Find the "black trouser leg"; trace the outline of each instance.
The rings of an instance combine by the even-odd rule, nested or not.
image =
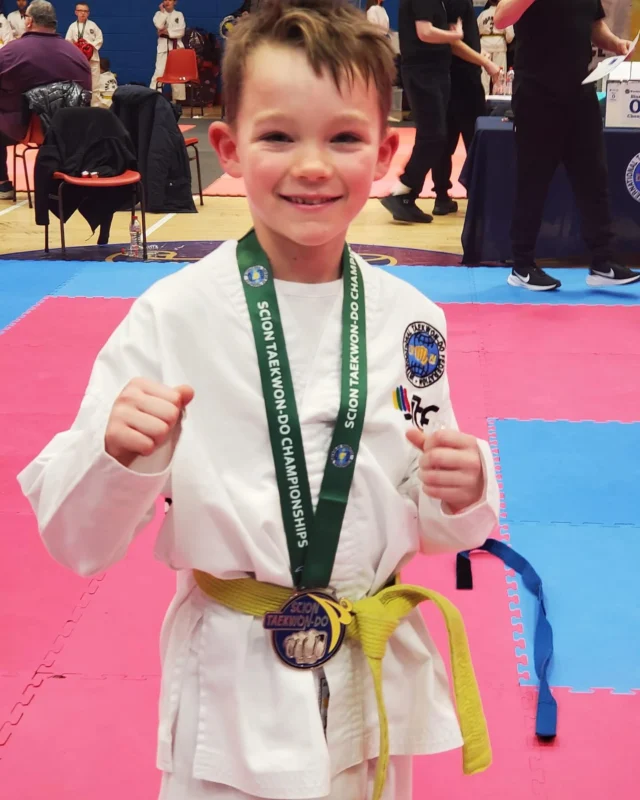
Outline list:
[[[451,91],[447,116],[447,131],[445,147],[441,157],[438,162],[433,168],[432,173],[437,199],[446,199],[451,188],[452,158],[457,148],[460,135],[462,135],[466,150],[469,150],[475,131],[476,120],[484,111],[486,104],[484,92],[479,74],[466,75],[458,76],[452,72],[451,85]]]
[[[8,180],[7,151],[7,147],[9,144],[13,144],[13,141],[0,132],[0,182],[4,182]]]
[[[591,251],[593,263],[597,264],[613,259],[612,246],[613,235],[608,183],[608,173],[601,115],[595,89],[591,86],[582,87],[576,104],[572,130],[566,142],[563,160],[575,197],[577,206],[580,213],[583,239]]]
[[[448,72],[434,72],[431,68],[412,66],[402,68],[402,77],[404,88],[408,95],[416,126],[416,140],[410,157],[400,180],[417,198],[422,190],[427,174],[440,159],[446,141],[446,121],[450,84]]]
[[[512,248],[515,268],[527,268],[532,264],[535,254],[535,247],[542,221],[545,202],[549,187],[557,167],[562,158],[568,125],[567,110],[550,102],[549,97],[539,88],[522,84],[517,88],[513,98],[513,107],[515,119],[516,167],[516,197],[511,229]]]

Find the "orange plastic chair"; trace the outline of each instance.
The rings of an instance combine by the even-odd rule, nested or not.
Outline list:
[[[143,241],[143,259],[146,260],[147,254],[146,218],[144,189],[140,172],[128,170],[117,176],[100,178],[82,177],[71,176],[61,172],[55,172],[53,178],[60,181],[57,194],[49,197],[58,200],[58,205],[61,239],[61,247],[63,255],[66,255],[64,224],[63,190],[65,185],[79,186],[94,189],[128,186],[132,186],[132,197],[131,214],[132,220],[135,213],[135,208],[138,201],[140,202],[142,235]],[[45,225],[45,252],[49,254],[49,226]]]
[[[26,153],[31,150],[37,150],[44,143],[44,134],[40,119],[37,115],[32,114],[30,118],[28,128],[23,139],[14,146],[13,153],[13,202],[17,202],[17,192],[16,188],[17,182],[17,158],[21,159],[23,163],[24,173],[27,190],[29,208],[33,207],[30,188],[28,171],[26,161]],[[18,146],[22,146],[22,151],[18,153]]]
[[[164,75],[156,80],[156,89],[165,84],[182,84],[189,87],[191,117],[193,117],[193,96],[194,86],[198,86],[200,98],[201,113],[204,117],[204,109],[202,100],[201,83],[199,77],[197,60],[195,51],[185,48],[176,48],[168,52]]]
[[[189,160],[190,162],[195,160],[196,164],[200,205],[204,206],[203,200],[202,183],[200,165],[199,152],[197,146],[200,140],[196,137],[185,137],[185,144],[187,148],[193,148],[194,155],[193,157],[189,156]]]

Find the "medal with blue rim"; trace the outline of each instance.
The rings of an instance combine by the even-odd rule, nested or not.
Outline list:
[[[264,627],[272,632],[275,651],[287,665],[302,669],[320,667],[339,650],[352,617],[350,601],[335,599],[328,589],[355,468],[365,415],[367,395],[367,364],[364,284],[358,263],[346,244],[343,252],[342,267],[344,290],[342,313],[341,388],[340,406],[330,446],[316,509],[314,513],[298,412],[272,269],[255,233],[251,232],[238,242],[237,259],[255,341],[269,431],[295,592],[279,612],[265,614]]]

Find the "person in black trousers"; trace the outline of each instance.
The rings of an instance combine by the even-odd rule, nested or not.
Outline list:
[[[448,7],[451,15],[462,20],[464,41],[452,43],[452,58],[450,72],[451,87],[446,126],[446,138],[445,147],[439,160],[434,166],[432,172],[436,196],[433,214],[439,216],[457,212],[459,205],[447,195],[451,187],[452,157],[456,150],[461,134],[467,153],[473,140],[477,118],[486,112],[486,100],[481,78],[481,69],[484,68],[492,79],[499,74],[501,68],[481,53],[480,36],[472,0],[448,0]]]
[[[442,0],[401,0],[399,12],[399,33],[402,81],[404,89],[408,96],[416,127],[416,138],[413,150],[398,183],[391,194],[381,200],[384,207],[391,212],[395,220],[406,222],[429,223],[433,218],[418,207],[415,202],[422,190],[427,174],[441,158],[446,138],[446,118],[449,99],[450,83],[451,44],[463,38],[461,20],[452,21]]]
[[[514,24],[516,37],[515,76],[513,100],[517,162],[516,198],[511,233],[514,267],[508,279],[509,285],[537,291],[555,290],[562,284],[537,266],[534,259],[535,246],[541,224],[546,196],[557,165],[564,163],[581,216],[583,237],[591,253],[591,266],[586,281],[591,287],[629,284],[640,280],[640,275],[617,263],[612,252],[613,231],[608,189],[608,177],[601,116],[594,83],[581,85],[588,73],[592,44],[616,54],[624,55],[630,52],[631,43],[615,36],[605,23],[601,0],[500,0],[494,22],[500,29]]]

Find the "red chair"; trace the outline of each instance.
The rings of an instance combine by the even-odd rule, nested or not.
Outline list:
[[[132,196],[131,215],[133,219],[137,202],[140,201],[142,234],[143,240],[143,259],[146,260],[147,254],[146,219],[144,189],[140,172],[128,170],[120,175],[102,178],[80,177],[71,176],[61,172],[55,172],[52,178],[60,180],[57,195],[50,195],[50,199],[57,199],[60,225],[62,254],[66,255],[64,224],[63,190],[65,185],[77,186],[94,189],[128,186],[132,186]],[[45,252],[49,254],[49,226],[45,225]]]
[[[204,206],[203,200],[202,183],[200,165],[199,152],[197,146],[199,142],[199,139],[195,137],[185,137],[185,144],[187,148],[193,148],[194,156],[189,158],[190,162],[195,160],[197,169],[198,187],[200,201],[200,205]]]
[[[37,115],[32,114],[29,123],[27,131],[23,139],[14,146],[13,155],[13,202],[17,202],[17,159],[20,158],[23,163],[24,173],[27,190],[29,208],[33,208],[26,158],[26,153],[31,150],[38,150],[44,141],[44,134],[40,119]],[[18,153],[18,146],[22,146],[22,151]]]
[[[196,85],[199,90],[201,113],[204,117],[204,109],[196,55],[195,51],[185,48],[169,50],[164,73],[156,82],[156,89],[165,84],[182,84],[190,88],[190,116],[193,117],[193,90]]]

